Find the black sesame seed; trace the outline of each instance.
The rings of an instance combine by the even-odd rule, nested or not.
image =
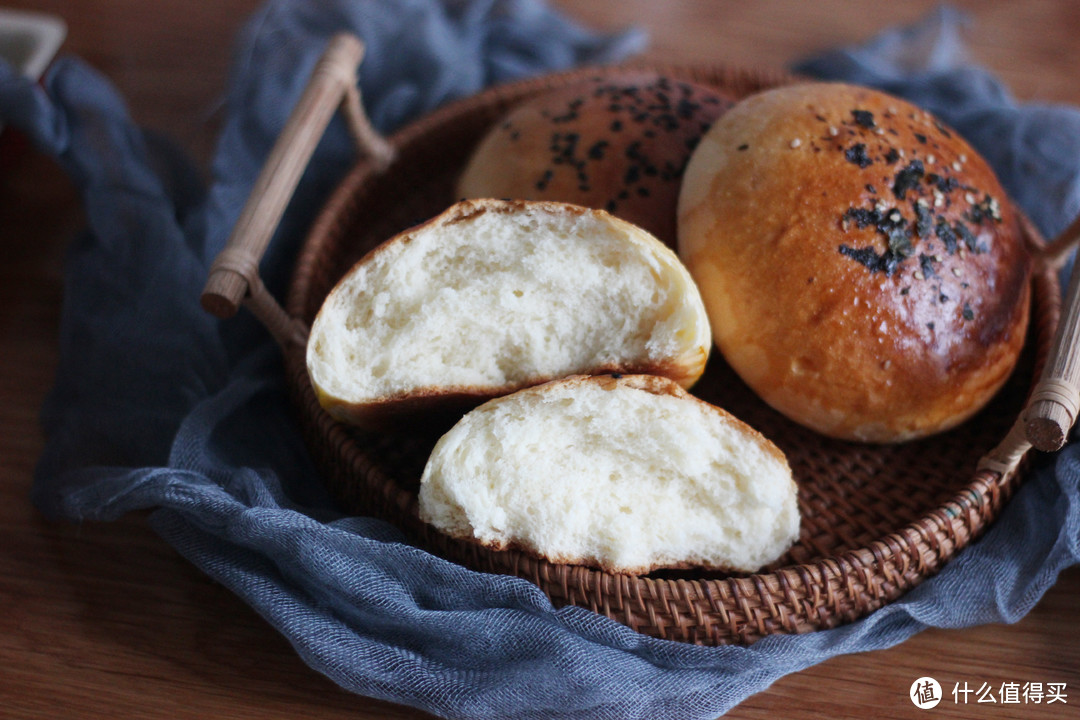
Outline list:
[[[927,141],[927,137],[924,135],[920,133],[914,133],[914,136],[920,143],[925,144]]]
[[[932,214],[926,205],[917,202],[915,205],[916,219],[916,232],[919,237],[924,238],[929,238],[932,231]]]
[[[869,225],[876,225],[881,219],[880,213],[876,210],[870,210],[863,208],[859,208],[851,207],[843,215],[843,220],[853,220],[859,228],[863,228]]]
[[[933,258],[925,253],[920,253],[919,258],[920,268],[925,278],[939,277],[938,276],[933,264]]]
[[[911,241],[911,231],[907,224],[906,220],[901,219],[899,222],[892,224],[885,229],[885,233],[888,239],[889,251],[899,257],[902,258],[910,257],[914,251]]]
[[[872,164],[872,160],[866,155],[866,145],[862,143],[856,143],[845,151],[845,157],[848,161],[858,165],[860,168],[864,168]]]
[[[986,252],[986,248],[979,244],[977,238],[965,224],[958,219],[954,224],[954,228],[958,236],[963,240],[969,251],[976,253]]]
[[[907,190],[917,187],[919,180],[924,176],[925,170],[922,161],[916,159],[911,161],[906,167],[902,169],[896,174],[892,190],[897,199],[904,200]]]
[[[869,111],[856,109],[851,111],[853,117],[856,124],[865,128],[871,128],[875,127],[875,123],[873,113]]]
[[[843,244],[838,247],[839,252],[861,264],[873,273],[882,272],[889,276],[894,275],[902,260],[889,250],[880,254],[872,247],[853,248]]]
[[[939,217],[936,224],[935,229],[937,236],[944,242],[947,253],[951,255],[955,254],[958,248],[958,239],[956,233],[944,218]]]
[[[745,143],[740,145],[737,148],[738,151],[744,151],[748,150],[749,146],[749,145]]]
[[[676,107],[676,112],[679,117],[686,120],[691,119],[700,108],[698,104],[684,98],[679,100]]]

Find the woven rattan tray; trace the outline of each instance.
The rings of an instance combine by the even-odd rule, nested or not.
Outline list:
[[[517,575],[539,585],[557,607],[570,604],[586,607],[654,637],[701,644],[748,643],[770,634],[804,632],[850,622],[891,601],[937,571],[991,523],[1021,480],[1016,466],[1029,446],[1019,419],[1051,350],[1059,315],[1059,288],[1050,263],[1039,261],[1033,280],[1032,320],[1025,352],[1009,384],[983,412],[951,432],[914,443],[884,446],[848,443],[826,439],[785,419],[760,401],[715,354],[694,393],[729,410],[774,441],[787,455],[798,484],[802,526],[799,542],[775,565],[751,576],[668,572],[641,577],[609,574],[583,567],[552,564],[512,550],[494,551],[452,539],[419,522],[416,513],[418,481],[436,433],[364,433],[334,421],[319,407],[306,372],[303,336],[332,285],[368,250],[403,229],[439,213],[454,201],[452,186],[476,141],[513,105],[535,93],[605,71],[590,68],[497,87],[444,108],[380,142],[354,109],[349,115],[355,134],[373,151],[343,179],[311,229],[297,260],[284,317],[264,292],[250,261],[227,249],[214,271],[243,277],[241,292],[282,341],[290,387],[308,444],[331,491],[348,512],[384,517],[402,527],[417,545],[476,570]],[[719,87],[739,97],[786,80],[780,77],[712,67],[659,68],[668,75]],[[270,185],[290,171],[272,159],[260,181]],[[1042,241],[1026,222],[1029,243],[1039,258],[1046,258]],[[322,67],[324,79],[339,76],[340,56]],[[253,207],[247,222],[258,222],[264,213]],[[356,93],[350,74],[345,93]],[[298,143],[295,138],[283,138],[279,146]]]

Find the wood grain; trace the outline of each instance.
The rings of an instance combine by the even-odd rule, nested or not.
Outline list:
[[[110,524],[74,525],[45,521],[28,502],[33,467],[44,443],[36,420],[55,370],[64,250],[83,222],[78,196],[59,170],[9,133],[0,142],[0,313],[0,478],[0,716],[7,718],[423,718],[419,711],[346,693],[305,666],[286,642],[237,598],[199,573],[151,532],[138,514]],[[947,699],[932,712],[936,718],[1075,718],[1080,700],[1080,649],[1076,619],[1080,606],[1080,569],[1067,570],[1033,611],[1016,625],[926,632],[893,649],[839,658],[786,677],[731,711],[730,718],[924,718],[906,698],[911,683],[923,674],[935,677],[944,685]],[[204,165],[210,156],[233,38],[244,18],[259,4],[254,0],[218,0],[213,3],[151,3],[134,0],[23,0],[6,4],[61,13],[71,26],[65,50],[86,58],[117,85],[138,121],[175,138]],[[934,6],[932,2],[882,3],[776,0],[746,3],[706,0],[624,0],[618,4],[585,0],[557,0],[556,5],[597,28],[614,29],[636,24],[650,31],[653,57],[679,61],[713,61],[777,69],[808,53],[868,38],[884,26],[915,19]],[[1021,99],[1080,104],[1080,87],[1071,70],[1080,64],[1080,2],[1039,0],[1020,3],[990,0],[956,3],[971,13],[971,54],[1003,78]],[[1066,683],[1069,705],[955,705],[950,694],[954,682],[971,684],[1033,681]]]

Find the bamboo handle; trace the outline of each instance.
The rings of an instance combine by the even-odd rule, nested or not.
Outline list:
[[[226,245],[212,264],[201,298],[202,307],[215,316],[227,318],[235,314],[241,302],[246,302],[280,342],[305,342],[307,329],[298,321],[291,319],[266,290],[258,277],[258,265],[294,191],[318,143],[337,108],[343,105],[350,131],[360,149],[382,170],[392,161],[393,149],[371,126],[363,110],[356,82],[356,71],[364,52],[363,44],[355,35],[343,33],[333,37],[314,69],[305,89],[266,161]]]
[[[1035,448],[1048,452],[1060,449],[1064,444],[1080,410],[1080,359],[1077,354],[1080,349],[1080,266],[1074,265],[1065,297],[1063,312],[1056,331],[1051,351],[1042,375],[1031,396],[1025,416],[1025,431],[1027,438]],[[1048,245],[1044,260],[1052,265],[1060,263],[1067,252],[1080,238],[1080,218]]]

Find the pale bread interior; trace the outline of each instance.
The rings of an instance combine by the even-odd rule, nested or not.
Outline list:
[[[779,558],[799,536],[799,520],[796,486],[783,454],[761,435],[720,409],[689,396],[665,379],[637,376],[616,381],[611,377],[572,378],[531,388],[488,402],[465,415],[437,444],[423,473],[419,498],[421,519],[452,536],[470,539],[495,548],[521,547],[554,562],[591,565],[611,572],[638,573],[672,567],[754,571]]]
[[[386,243],[353,268],[328,297],[312,327],[307,354],[309,374],[325,406],[360,404],[394,396],[458,389],[511,389],[570,374],[592,372],[594,368],[651,367],[688,385],[700,375],[712,341],[708,321],[698,290],[675,254],[646,232],[607,214],[555,203],[461,202],[444,215]]]

